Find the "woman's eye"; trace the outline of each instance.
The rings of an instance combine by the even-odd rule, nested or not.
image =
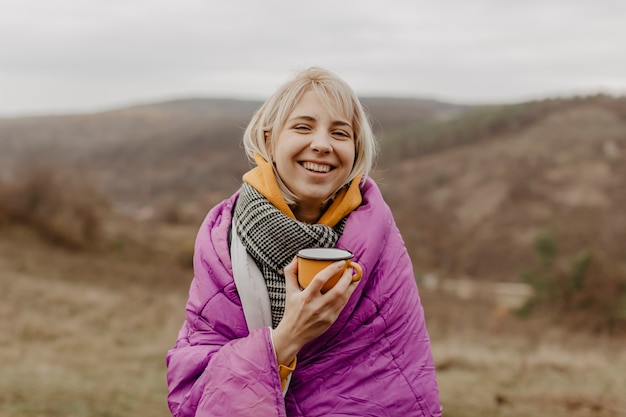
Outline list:
[[[351,135],[347,132],[343,131],[339,130],[341,131],[334,131],[333,134],[337,136],[339,136],[345,138],[351,138]]]
[[[298,125],[294,126],[294,129],[297,130],[305,131],[311,129],[308,126],[304,125]]]

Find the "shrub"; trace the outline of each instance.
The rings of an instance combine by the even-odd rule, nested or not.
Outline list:
[[[517,313],[524,316],[537,312],[546,313],[568,326],[598,332],[616,333],[626,330],[626,281],[617,271],[613,271],[589,250],[583,250],[570,257],[559,256],[557,243],[553,232],[546,232],[539,235],[534,243],[535,252],[540,261],[538,267],[522,272],[521,276],[534,290],[533,295]]]
[[[94,248],[100,246],[104,237],[103,219],[109,207],[107,201],[90,185],[83,180],[80,175],[64,176],[59,172],[46,167],[31,167],[22,171],[19,176],[20,180],[9,183],[3,183],[0,187],[0,225],[8,223],[17,223],[25,225],[33,229],[50,242],[72,249]]]

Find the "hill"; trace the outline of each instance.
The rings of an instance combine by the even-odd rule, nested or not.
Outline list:
[[[242,173],[250,167],[242,151],[241,140],[244,129],[260,102],[223,99],[188,99],[141,105],[102,113],[30,118],[0,119],[0,161],[2,178],[12,178],[22,166],[45,165],[78,172],[89,177],[115,201],[126,204],[148,204],[161,199],[175,191],[177,196],[193,199],[212,194],[219,198],[237,188]],[[418,122],[445,118],[462,111],[465,107],[428,100],[377,98],[365,98],[364,102],[378,133],[404,128]]]
[[[392,207],[420,275],[435,274],[447,277],[516,282],[523,270],[538,265],[534,241],[548,235],[559,248],[561,263],[587,250],[615,270],[616,275],[624,276],[626,259],[622,243],[626,237],[623,209],[626,203],[626,99],[603,96],[552,99],[504,106],[465,107],[425,100],[370,98],[362,99],[381,138],[382,152],[376,177]],[[232,100],[192,99],[150,104],[94,114],[0,120],[0,160],[4,179],[19,178],[33,166],[42,165],[95,184],[119,210],[146,215],[159,215],[199,222],[209,207],[238,188],[242,174],[250,167],[241,147],[241,132],[260,103]]]
[[[626,260],[623,243],[626,238],[626,225],[623,214],[626,201],[626,99],[599,96],[584,98],[560,99],[506,106],[474,109],[449,122],[415,126],[398,134],[385,144],[388,158],[383,158],[384,168],[378,174],[386,195],[404,229],[405,237],[420,271],[426,273],[437,271],[443,276],[506,281],[519,280],[520,272],[538,265],[539,258],[534,246],[537,239],[549,237],[558,248],[560,262],[567,263],[578,254],[588,251],[610,267],[612,275],[626,276]]]

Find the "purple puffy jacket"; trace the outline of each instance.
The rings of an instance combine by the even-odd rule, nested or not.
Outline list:
[[[410,260],[390,210],[374,182],[369,178],[362,187],[363,204],[349,215],[344,232],[337,245],[355,253],[354,260],[362,266],[363,276],[358,287],[337,320],[325,333],[302,348],[286,397],[282,395],[280,378],[268,328],[248,331],[241,304],[234,284],[228,242],[228,233],[236,195],[212,209],[203,223],[197,237],[194,258],[194,275],[186,308],[186,319],[179,333],[177,343],[167,354],[168,403],[173,416],[309,416],[441,416],[441,408],[429,338]]]

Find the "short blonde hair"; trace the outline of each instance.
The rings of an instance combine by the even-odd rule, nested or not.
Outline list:
[[[250,160],[254,161],[254,154],[258,153],[271,163],[272,159],[271,145],[275,137],[284,127],[290,114],[306,92],[311,91],[316,92],[322,101],[330,107],[338,111],[351,122],[354,134],[355,154],[355,160],[351,172],[339,189],[350,183],[361,172],[363,181],[373,169],[375,156],[377,151],[377,143],[367,116],[358,98],[353,90],[346,82],[330,71],[320,68],[312,67],[299,73],[292,79],[281,86],[273,95],[269,97],[252,118],[245,131],[243,141],[246,153]],[[289,205],[297,204],[298,198],[286,187],[274,167],[274,173],[282,193]]]

